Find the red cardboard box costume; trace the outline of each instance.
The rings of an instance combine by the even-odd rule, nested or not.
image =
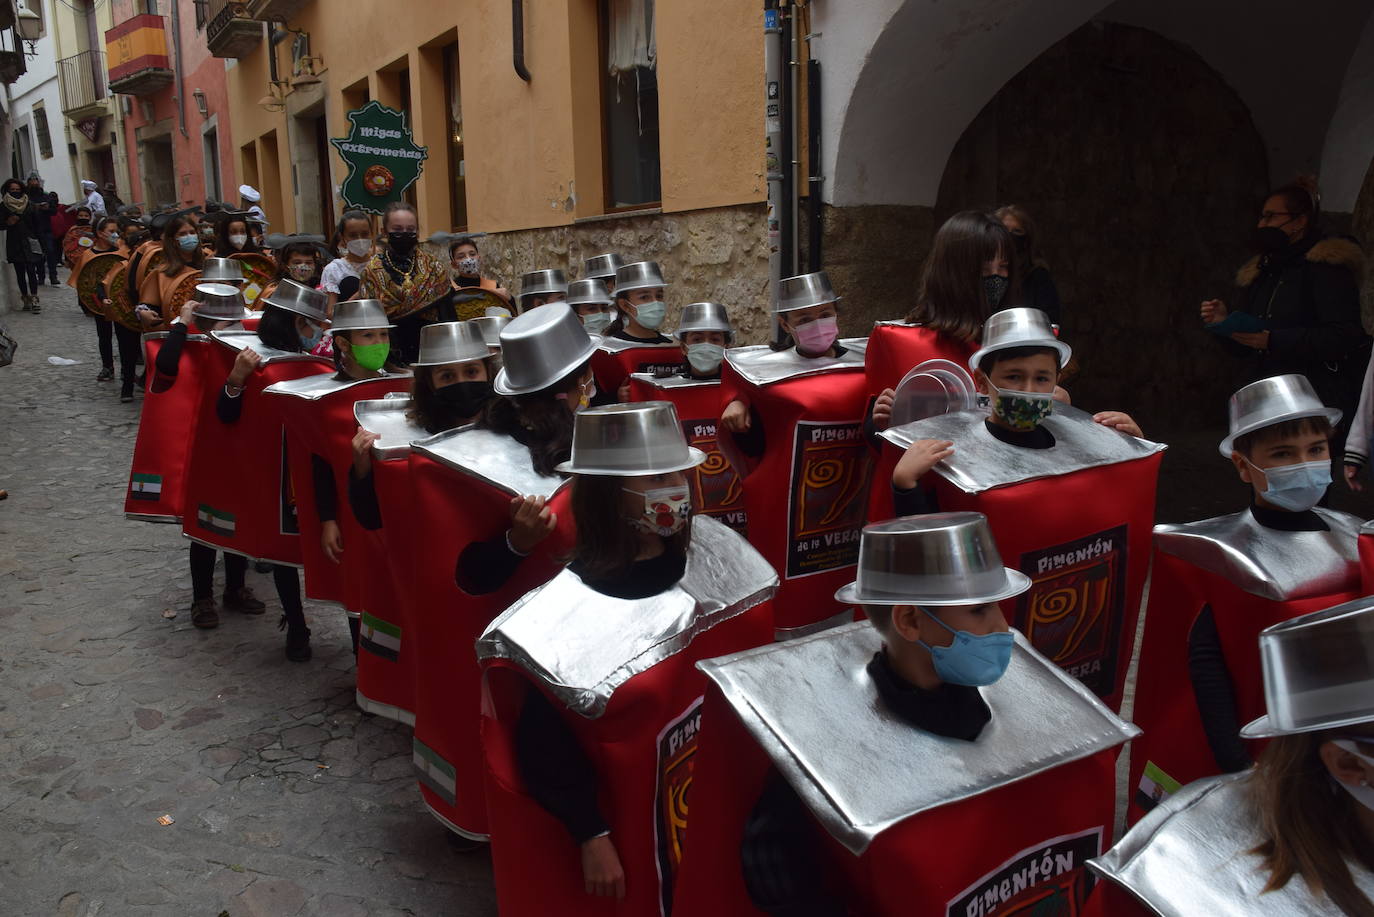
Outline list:
[[[372,475],[378,503],[382,510],[383,529],[366,533],[378,554],[364,588],[357,671],[356,699],[360,709],[413,726],[415,721],[416,687],[418,668],[415,623],[418,612],[414,587],[415,507],[409,472],[410,443],[429,435],[406,417],[413,403],[409,398],[390,398],[355,402],[353,408],[357,425],[382,437],[372,445]]]
[[[1035,584],[1006,610],[1007,619],[1041,652],[1080,680],[1114,710],[1120,709],[1148,565],[1158,471],[1165,446],[1119,433],[1095,423],[1087,412],[1058,404],[1041,426],[1052,432],[1056,445],[1047,449],[1028,449],[1001,442],[986,431],[986,411],[959,411],[892,428],[882,435],[900,451],[922,439],[953,440],[955,453],[934,467],[931,477],[941,512],[968,510],[985,514],[1007,564],[1031,577]]]
[[[667,912],[684,835],[704,683],[695,662],[772,639],[769,601],[778,577],[741,537],[710,517],[695,517],[684,577],[668,591],[639,601],[614,598],[592,590],[568,569],[494,620],[478,644],[489,697],[483,724],[496,886],[502,915],[657,915]],[[525,691],[531,683],[553,700],[595,766],[604,810],[626,875],[626,899],[621,901],[586,895],[578,848],[561,824],[525,793],[515,762],[513,729]]]
[[[720,450],[717,438],[717,426],[721,408],[719,380],[693,378],[682,375],[659,377],[636,373],[631,376],[631,401],[668,401],[674,405],[681,422],[688,445],[699,449],[708,456],[704,463],[685,472],[691,485],[693,511],[698,515],[710,515],[743,534],[747,524],[742,483],[734,467]]]
[[[851,913],[875,917],[918,914],[957,917],[1047,913],[1077,914],[1090,888],[1085,862],[1111,845],[1117,748],[1138,733],[1017,635],[1010,665],[999,681],[980,690],[993,718],[974,742],[942,738],[914,727],[886,708],[865,668],[883,642],[873,625],[862,622],[701,664],[710,683],[691,797],[692,816],[675,898],[674,917],[757,915],[744,884],[740,861],[742,831],[772,764],[816,818],[823,861],[842,878]]]
[[[831,597],[838,587],[851,579],[866,511],[873,459],[862,433],[865,383],[862,371],[865,341],[861,338],[838,341],[846,349],[841,357],[806,358],[791,349],[776,352],[764,345],[728,349],[722,368],[721,407],[738,398],[751,407],[755,423],[762,423],[766,446],[758,459],[736,459],[737,469],[745,468],[743,483],[749,540],[779,573],[782,580],[774,606],[779,637],[852,614]],[[721,430],[721,446],[731,456],[736,452],[729,434]]]
[[[1358,541],[1358,550],[1360,565],[1362,588],[1362,594],[1369,595],[1374,594],[1374,522],[1366,522],[1360,529]]]
[[[680,346],[675,342],[647,344],[626,341],[607,336],[597,339],[597,348],[590,359],[597,390],[615,395],[630,374],[680,373],[686,370]]]
[[[556,560],[571,547],[571,515],[561,477],[535,474],[527,448],[510,437],[466,426],[413,444],[410,458],[415,530],[413,581],[416,589],[417,691],[413,758],[425,803],[438,820],[457,833],[479,839],[488,835],[480,743],[480,671],[471,647],[495,616],[525,593],[551,579],[560,567]],[[509,503],[515,496],[546,496],[559,519],[559,529],[542,543],[504,587],[489,595],[471,596],[459,589],[455,581],[456,561],[469,544],[501,535],[509,528]]]
[[[212,380],[206,378],[206,366],[209,361],[210,337],[199,334],[188,334],[178,366],[178,372],[173,384],[165,390],[156,391],[153,386],[155,371],[148,373],[150,381],[143,401],[124,509],[126,517],[151,522],[182,523],[188,463],[203,403],[205,386],[223,382],[224,374]],[[169,332],[144,334],[145,366],[152,368]]]
[[[263,392],[274,397],[272,406],[282,417],[287,432],[290,473],[297,504],[306,597],[342,604],[351,617],[360,617],[366,585],[383,565],[376,542],[358,523],[347,506],[347,481],[353,458],[351,442],[357,428],[354,407],[356,401],[383,398],[389,393],[408,391],[411,381],[409,374],[394,374],[372,379],[340,380],[334,375],[308,377],[275,383]],[[337,514],[345,553],[343,562],[330,561],[321,548],[321,521],[315,502],[312,458],[317,454],[333,469]]]
[[[1158,525],[1154,531],[1155,552],[1146,629],[1140,653],[1134,719],[1146,733],[1132,753],[1128,818],[1133,822],[1179,786],[1219,772],[1197,706],[1188,669],[1189,634],[1204,605],[1211,608],[1242,725],[1265,712],[1257,636],[1267,627],[1306,613],[1330,607],[1363,594],[1358,555],[1360,520],[1342,512],[1315,508],[1330,530],[1326,532],[1282,531],[1262,526],[1249,511],[1181,525]]]
[[[275,410],[275,400],[259,397],[265,388],[277,382],[333,372],[332,364],[321,357],[275,350],[264,345],[254,333],[239,331],[214,332],[204,368],[205,387],[189,467],[182,533],[208,546],[265,561],[299,567],[302,563],[299,530],[286,453],[287,442],[281,414]],[[215,405],[238,351],[248,346],[264,357],[259,370],[248,376],[241,398],[246,398],[241,418],[231,426],[218,421]]]

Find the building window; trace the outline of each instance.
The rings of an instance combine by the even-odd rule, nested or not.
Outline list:
[[[39,154],[44,159],[52,158],[53,154],[52,144],[46,112],[43,107],[35,107],[32,112]]]
[[[195,11],[195,18],[197,31],[203,29],[208,19],[208,4],[209,0],[193,0]]]
[[[661,199],[659,151],[659,107],[654,29],[654,0],[600,0],[603,80],[602,103],[605,148],[606,204],[608,211],[657,204]]]
[[[459,68],[459,45],[455,42],[443,48],[443,61],[448,119],[448,141],[450,148],[448,181],[451,192],[451,218],[454,230],[465,230],[468,226],[466,199],[463,125]]]
[[[39,28],[38,39],[40,40],[46,37],[46,27],[47,23],[42,0],[22,0],[22,5],[39,17]]]
[[[222,184],[218,143],[217,127],[205,131],[203,135],[203,145],[205,184],[205,195],[209,199],[218,201],[222,200]]]

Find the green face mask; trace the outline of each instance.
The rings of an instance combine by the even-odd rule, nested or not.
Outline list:
[[[388,341],[369,345],[352,345],[350,351],[354,361],[362,368],[375,371],[381,369],[385,363],[389,354],[390,345]]]

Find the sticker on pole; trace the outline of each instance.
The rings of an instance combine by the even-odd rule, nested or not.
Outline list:
[[[329,140],[349,168],[348,174],[340,189],[341,197],[349,207],[380,214],[388,204],[402,199],[403,194],[421,175],[428,148],[416,145],[404,113],[371,101],[365,107],[346,113],[352,127],[348,137]]]

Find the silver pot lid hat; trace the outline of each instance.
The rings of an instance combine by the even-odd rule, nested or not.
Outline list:
[[[472,320],[430,324],[421,329],[417,359],[411,366],[422,367],[459,363],[488,358],[492,354],[480,329]]]
[[[610,305],[614,301],[606,286],[604,280],[595,278],[588,278],[574,281],[568,285],[566,301],[569,305],[589,304]]]
[[[566,293],[568,289],[568,282],[563,271],[558,269],[545,269],[524,273],[521,278],[520,296],[555,293]]]
[[[361,299],[337,302],[330,328],[331,333],[354,330],[389,329],[395,327],[389,320],[382,302],[375,299]]]
[[[267,305],[290,311],[322,324],[327,321],[326,311],[327,297],[323,292],[311,288],[289,279],[280,280],[275,289],[264,300]]]
[[[1341,410],[1324,406],[1308,379],[1301,374],[1287,374],[1262,379],[1244,386],[1232,395],[1228,404],[1229,432],[1219,445],[1219,450],[1223,457],[1230,458],[1236,438],[1282,422],[1306,418],[1325,417],[1333,427],[1341,420]]]
[[[243,283],[246,279],[241,261],[229,258],[207,257],[205,261],[205,266],[201,273],[201,281],[208,283]]]
[[[661,474],[688,469],[702,463],[706,456],[701,450],[688,446],[675,408],[669,401],[651,401],[590,408],[579,412],[575,418],[570,460],[557,465],[558,472],[576,474],[626,476]]]
[[[256,314],[245,308],[241,290],[232,284],[203,282],[196,285],[196,301],[198,305],[193,308],[192,315],[197,318],[212,321],[222,321],[237,322]]]
[[[500,348],[500,332],[512,319],[507,315],[488,315],[474,318],[467,321],[479,329],[486,343],[489,348]]]
[[[812,273],[784,278],[779,281],[776,314],[840,301],[841,297],[836,294],[824,270]]]
[[[728,340],[733,338],[734,332],[725,305],[713,302],[699,302],[685,305],[675,335],[680,340],[689,332],[699,331],[704,332],[716,331],[725,333]]]
[[[559,381],[590,359],[597,348],[572,308],[562,301],[534,308],[511,320],[499,333],[504,364],[494,382],[494,390],[500,395],[516,395],[537,392]]]
[[[666,288],[667,284],[664,280],[658,263],[651,261],[643,261],[623,265],[617,269],[615,276],[615,290],[617,296],[625,292],[637,289]]]
[[[1067,364],[1072,354],[1072,349],[1068,344],[1058,339],[1047,315],[1041,310],[1028,307],[1018,307],[1000,311],[992,315],[984,322],[980,348],[968,360],[970,370],[977,369],[985,356],[996,351],[1017,347],[1044,347],[1057,351],[1060,368]]]
[[[1028,590],[1032,582],[1025,574],[1004,566],[984,514],[972,512],[952,512],[906,517],[865,526],[861,534],[856,580],[836,591],[835,600],[848,604],[940,606],[976,605],[1010,598]]]
[[[1266,738],[1353,726],[1374,722],[1374,597],[1366,597],[1291,619],[1261,631],[1259,642],[1267,713],[1242,728],[1240,735],[1245,738]]]
[[[613,253],[604,253],[585,260],[583,268],[583,278],[609,280],[614,281],[618,270],[625,263],[619,254]]]

